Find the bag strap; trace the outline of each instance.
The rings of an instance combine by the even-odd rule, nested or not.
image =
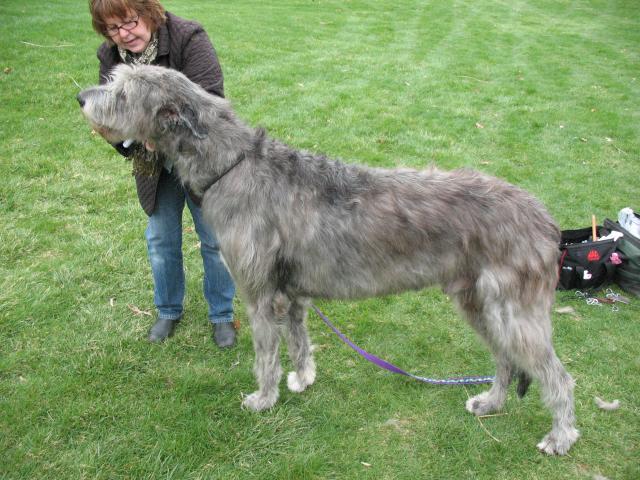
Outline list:
[[[558,289],[561,280],[562,270],[564,263],[564,261],[568,253],[568,251],[566,248],[562,249],[562,254],[560,259],[559,262],[557,273],[557,280],[556,284],[555,289]]]
[[[617,266],[610,261],[605,261],[604,264],[606,269],[605,284],[606,284],[610,283],[613,279],[615,273],[616,267]]]

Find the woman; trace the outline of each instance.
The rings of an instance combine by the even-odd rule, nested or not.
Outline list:
[[[172,160],[146,150],[143,145],[135,144],[129,146],[113,145],[122,154],[132,158],[138,196],[142,207],[149,217],[145,234],[154,283],[154,301],[158,311],[157,320],[148,333],[151,342],[161,342],[172,334],[183,313],[183,302],[185,286],[182,251],[182,212],[186,203],[192,215],[201,246],[204,269],[203,291],[209,306],[209,318],[213,325],[213,340],[222,348],[234,345],[233,308],[234,284],[221,259],[215,233],[204,223],[198,199],[190,195],[172,173]],[[216,53],[206,33],[199,24],[185,20],[166,11],[157,0],[90,0],[90,10],[94,29],[106,39],[96,52],[100,63],[100,83],[107,83],[110,69],[118,63],[158,65],[179,70],[210,93],[223,97],[223,75]]]

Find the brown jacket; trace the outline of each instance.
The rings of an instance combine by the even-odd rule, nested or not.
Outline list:
[[[186,20],[166,12],[166,23],[158,29],[158,52],[154,64],[174,69],[184,73],[189,79],[198,84],[210,93],[224,97],[223,80],[222,70],[213,46],[202,26],[195,22]],[[156,194],[159,176],[135,175],[138,196],[141,206],[147,215],[151,215],[155,208]],[[111,42],[106,41],[98,48],[97,55],[100,62],[99,79],[100,84],[106,83],[111,69],[117,64],[122,62],[116,45]]]

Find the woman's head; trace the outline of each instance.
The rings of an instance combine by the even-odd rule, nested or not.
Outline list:
[[[152,36],[165,21],[165,11],[158,0],[89,0],[93,28],[107,39],[120,47],[135,53],[141,53],[147,46]]]

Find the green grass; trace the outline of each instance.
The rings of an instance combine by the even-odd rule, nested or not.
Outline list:
[[[281,402],[270,412],[255,414],[240,410],[241,394],[253,391],[252,350],[244,304],[237,302],[237,315],[243,325],[236,349],[222,352],[213,346],[200,289],[201,266],[193,232],[185,233],[187,280],[186,316],[173,340],[159,346],[147,344],[144,336],[153,318],[131,310],[153,311],[152,288],[143,235],[146,218],[137,203],[129,166],[102,139],[92,136],[74,100],[79,87],[97,82],[96,49],[101,40],[91,31],[86,1],[3,0],[0,4],[0,215],[0,479],[56,478],[403,479],[413,478],[588,479],[599,473],[615,480],[640,478],[639,299],[615,312],[574,301],[571,293],[558,294],[558,304],[574,306],[576,315],[554,315],[555,343],[559,355],[577,381],[576,404],[582,438],[564,459],[539,455],[534,445],[550,427],[550,416],[540,403],[537,384],[521,402],[511,393],[503,416],[478,420],[464,411],[464,401],[484,387],[444,388],[426,386],[376,369],[344,346],[314,317],[309,318],[319,371],[317,383],[300,396],[281,388]],[[202,22],[216,45],[225,74],[226,93],[242,117],[294,146],[376,166],[470,166],[515,182],[543,200],[564,229],[588,225],[591,214],[612,218],[624,205],[640,209],[638,174],[640,151],[640,17],[636,1],[380,1],[202,2],[174,0],[165,4],[175,13]],[[322,306],[351,339],[413,373],[432,376],[492,373],[490,355],[437,289],[360,302],[322,302]],[[593,396],[622,401],[618,412],[602,412],[593,404]]]

